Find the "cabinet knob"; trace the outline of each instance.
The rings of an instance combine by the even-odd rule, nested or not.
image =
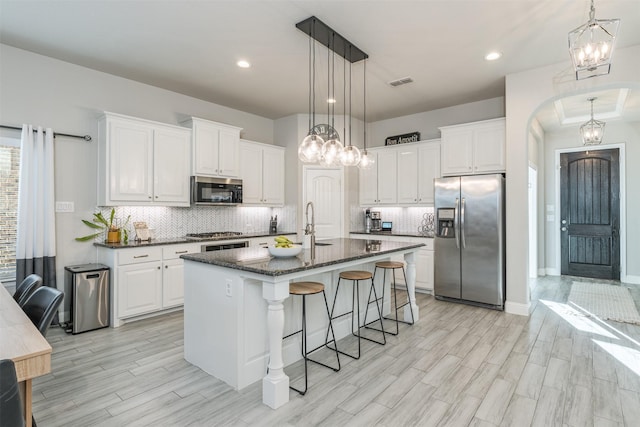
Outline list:
[[[160,270],[161,268],[162,267],[158,266],[157,269]]]
[[[157,199],[158,197],[156,194],[155,198]]]
[[[149,199],[152,199],[152,196],[148,196]]]
[[[415,199],[414,198],[414,202],[417,202],[419,200]]]

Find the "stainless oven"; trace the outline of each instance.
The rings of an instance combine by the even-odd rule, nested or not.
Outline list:
[[[191,176],[191,204],[200,205],[234,205],[242,203],[242,180],[238,179]]]
[[[243,241],[225,242],[213,242],[201,245],[201,252],[215,251],[222,250],[240,248],[249,247],[249,243],[248,239]]]

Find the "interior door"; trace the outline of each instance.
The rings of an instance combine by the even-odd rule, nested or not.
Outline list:
[[[619,149],[607,149],[560,154],[561,175],[561,274],[566,275],[619,280],[620,276],[619,209]]]
[[[315,227],[316,239],[338,238],[342,237],[343,219],[342,221],[344,211],[343,204],[342,169],[337,169],[319,168],[307,167],[305,170],[305,189],[302,210],[303,216],[302,229],[306,225],[305,210],[308,201],[312,201],[314,206]],[[311,211],[309,211],[309,221],[311,221]]]

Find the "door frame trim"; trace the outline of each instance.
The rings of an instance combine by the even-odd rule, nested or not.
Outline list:
[[[585,147],[583,146],[578,147],[555,149],[555,209],[553,222],[556,254],[556,275],[561,275],[561,238],[560,225],[561,207],[560,196],[561,196],[560,158],[561,154],[574,152],[619,149],[620,203],[619,207],[620,211],[619,247],[620,254],[620,282],[627,282],[627,277],[626,260],[627,256],[626,251],[626,193],[625,154],[625,143],[617,143]]]

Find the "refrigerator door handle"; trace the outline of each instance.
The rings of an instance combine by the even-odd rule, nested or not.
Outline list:
[[[465,232],[465,198],[462,198],[461,202],[460,221],[460,229],[462,245],[462,248],[466,248]]]
[[[459,234],[459,222],[458,224],[459,218],[458,216],[459,212],[459,199],[457,198],[455,199],[454,218],[454,232],[456,244],[456,248],[460,249]]]

